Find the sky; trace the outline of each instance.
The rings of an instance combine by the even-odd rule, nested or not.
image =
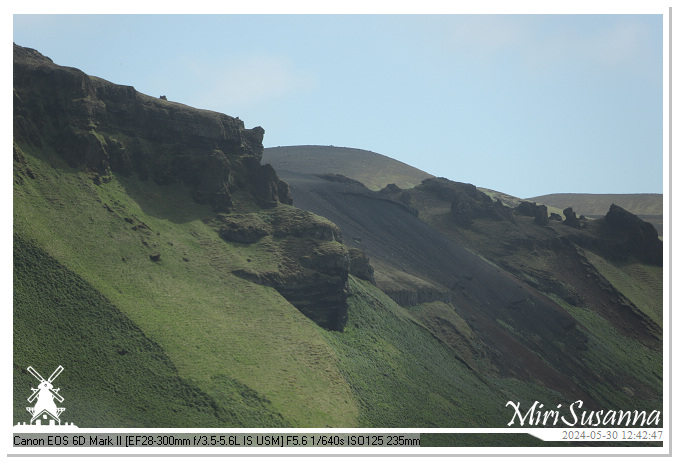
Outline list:
[[[239,15],[54,15],[14,14],[13,41],[19,45],[36,49],[60,65],[73,67],[118,84],[131,85],[142,93],[241,118],[247,127],[263,126],[265,146],[328,145],[365,149],[394,158],[436,176],[489,188],[523,198],[552,193],[663,193],[663,15],[654,14],[632,15],[451,15],[447,14],[365,15]]]

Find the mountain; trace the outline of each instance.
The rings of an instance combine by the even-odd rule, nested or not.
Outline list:
[[[545,224],[535,224],[538,207],[531,217],[523,208],[512,209],[492,200],[472,185],[431,178],[408,190],[391,185],[377,193],[342,175],[311,175],[280,170],[280,175],[289,183],[297,206],[333,220],[342,230],[347,244],[362,249],[373,265],[376,285],[452,348],[474,370],[486,370],[552,388],[567,397],[573,395],[604,404],[610,401],[610,391],[646,389],[651,385],[638,382],[637,375],[649,375],[642,362],[632,371],[601,379],[597,372],[615,370],[617,346],[643,346],[642,351],[660,356],[662,301],[662,248],[654,229],[620,208],[613,206],[604,220],[584,222],[569,226],[561,221],[549,221],[544,210]],[[583,360],[592,350],[608,353],[592,363]],[[657,363],[653,376],[660,374]]]
[[[371,190],[379,190],[392,183],[404,188],[413,187],[425,179],[433,176],[425,172],[386,156],[365,150],[350,148],[327,146],[283,146],[264,149],[262,162],[271,164],[277,171],[288,171],[307,174],[339,174],[358,180]]]
[[[13,181],[14,282],[13,331],[14,423],[29,420],[26,400],[36,383],[27,366],[43,373],[65,366],[58,380],[67,419],[82,427],[504,427],[512,417],[507,401],[555,405],[582,400],[588,409],[662,410],[662,244],[644,222],[616,205],[601,220],[587,220],[568,210],[564,221],[549,220],[543,208],[526,201],[511,209],[470,185],[432,177],[382,156],[356,150],[340,164],[348,170],[333,172],[335,161],[307,163],[303,155],[323,147],[289,148],[286,169],[262,163],[271,159],[263,148],[264,128],[247,129],[239,119],[146,95],[52,62],[38,52],[15,45]],[[488,445],[487,438],[459,437],[447,443]],[[351,169],[374,183],[372,189],[348,175]],[[440,443],[440,439],[423,435],[423,442]],[[524,436],[518,443],[536,444]]]

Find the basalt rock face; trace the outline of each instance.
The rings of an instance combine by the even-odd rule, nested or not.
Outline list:
[[[474,185],[451,181],[444,178],[431,178],[423,180],[420,188],[435,194],[442,200],[451,202],[450,209],[454,219],[458,225],[469,226],[475,218],[487,217],[499,220],[507,220],[514,223],[512,212],[510,208],[502,204],[500,200],[494,201],[487,195],[477,189]]]
[[[364,251],[354,248],[349,248],[350,264],[349,273],[355,276],[375,284],[374,269],[370,263],[368,256],[366,255]]]
[[[631,254],[641,261],[651,264],[661,266],[663,262],[662,243],[659,239],[657,231],[650,222],[646,222],[619,206],[612,204],[603,221],[600,231],[605,240],[602,245],[607,251],[615,256],[624,256]]]
[[[267,255],[267,261],[273,261],[276,267],[255,265],[234,269],[233,274],[258,284],[273,287],[289,302],[321,327],[331,330],[343,331],[347,318],[348,278],[349,272],[367,280],[372,277],[372,269],[366,256],[358,250],[348,250],[342,243],[342,233],[335,224],[309,212],[286,206],[246,214],[220,214],[203,220],[215,229],[223,240],[256,245],[255,249]]]
[[[240,189],[249,192],[261,206],[271,206],[278,202],[292,204],[288,186],[278,178],[272,167],[261,164],[264,130],[260,127],[246,130],[241,119],[210,111],[195,109],[178,103],[141,94],[130,86],[117,85],[96,77],[89,76],[77,69],[59,66],[36,51],[14,44],[14,138],[16,142],[40,147],[44,144],[52,147],[70,166],[88,170],[95,179],[104,179],[112,171],[127,175],[138,174],[141,180],[152,179],[160,184],[181,182],[190,189],[196,201],[209,204],[217,211],[230,211],[233,206],[232,194]]]
[[[516,212],[523,215],[533,217],[536,224],[544,226],[548,224],[548,211],[546,205],[538,205],[534,202],[530,202],[522,201],[515,209]]]
[[[564,225],[578,229],[581,229],[581,224],[576,214],[571,207],[564,209],[563,212],[565,219],[563,222]]]

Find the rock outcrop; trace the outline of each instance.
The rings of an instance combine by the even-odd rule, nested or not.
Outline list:
[[[623,256],[630,254],[643,262],[659,266],[663,265],[663,250],[662,241],[659,240],[658,233],[651,223],[643,221],[642,219],[613,203],[603,220],[602,235],[605,240],[604,245],[606,249],[616,255]]]
[[[576,214],[571,207],[564,209],[563,212],[565,219],[563,222],[564,225],[578,229],[581,229],[581,224]]]
[[[370,263],[369,259],[363,251],[356,248],[349,248],[350,266],[349,273],[361,279],[371,282],[372,284],[376,284],[374,276],[374,269]]]
[[[14,141],[40,147],[43,143],[56,149],[57,153],[72,167],[78,167],[94,173],[93,178],[104,179],[112,171],[127,175],[136,174],[143,180],[152,179],[161,185],[180,182],[188,187],[197,202],[210,204],[215,211],[230,212],[233,206],[233,193],[242,189],[252,194],[261,206],[271,206],[279,202],[292,204],[289,189],[270,166],[261,164],[264,130],[260,127],[246,130],[241,119],[210,111],[196,109],[174,102],[141,94],[130,86],[117,85],[96,77],[89,76],[77,69],[59,66],[38,52],[14,44]]]
[[[549,220],[547,207],[544,205],[538,205],[534,202],[521,201],[519,205],[515,209],[516,212],[523,215],[533,217],[536,224],[544,226],[547,225]]]
[[[204,220],[225,240],[255,246],[268,238],[267,250],[277,261],[277,271],[270,270],[267,263],[235,270],[234,274],[258,283],[271,286],[303,313],[323,327],[341,331],[346,321],[350,256],[337,226],[313,214],[290,207],[292,199],[288,185],[278,177],[272,165],[261,165],[264,128],[246,129],[240,119],[141,94],[132,87],[117,85],[72,68],[58,66],[38,52],[14,44],[14,145],[50,146],[69,166],[87,172],[94,183],[106,182],[115,174],[126,176],[135,175],[142,181],[152,180],[161,185],[181,184],[188,188],[195,201],[210,205],[217,214]],[[32,175],[19,149],[14,149],[15,177],[19,180]],[[356,258],[356,272],[370,279],[368,259]],[[157,252],[148,256],[154,262],[163,261]],[[238,201],[243,201],[239,211],[251,211],[234,213]]]
[[[430,178],[423,180],[418,188],[433,193],[441,199],[451,203],[450,210],[456,223],[465,226],[470,226],[475,218],[486,217],[492,218],[498,220],[507,220],[514,223],[514,220],[511,208],[504,205],[500,200],[494,201],[487,195],[477,189],[475,185],[451,181],[444,178]]]
[[[287,300],[304,314],[323,328],[341,331],[345,327],[347,316],[348,278],[350,270],[359,277],[368,280],[372,278],[372,268],[364,254],[358,250],[350,251],[342,243],[341,231],[335,224],[309,212],[290,207],[281,206],[261,212],[242,214],[220,214],[203,220],[216,230],[223,240],[251,244],[260,242],[268,257],[267,261],[273,260],[277,270],[262,270],[261,266],[244,267],[232,271],[235,275],[259,284],[273,287]]]

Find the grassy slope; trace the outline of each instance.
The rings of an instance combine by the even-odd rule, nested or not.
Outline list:
[[[588,350],[583,353],[583,362],[595,367],[596,371],[602,378],[616,379],[619,389],[606,388],[601,384],[597,384],[592,396],[599,402],[612,408],[616,405],[626,405],[629,410],[635,409],[649,411],[662,409],[662,361],[663,354],[649,349],[640,343],[619,333],[603,318],[587,308],[573,306],[551,294],[554,300],[571,313],[587,330],[589,336]]]
[[[234,277],[230,271],[236,268],[272,269],[276,264],[276,247],[264,239],[255,245],[230,244],[219,239],[212,228],[200,219],[211,213],[193,202],[183,189],[116,177],[98,187],[85,175],[24,147],[24,153],[36,178],[14,184],[14,229],[20,243],[15,284],[15,420],[27,420],[24,406],[34,380],[23,370],[30,364],[46,374],[60,363],[66,368],[62,380],[71,421],[84,425],[186,426],[190,425],[249,426],[502,426],[507,420],[506,400],[556,402],[559,398],[547,389],[512,380],[481,376],[468,368],[450,348],[435,338],[411,315],[371,285],[353,278],[348,329],[343,333],[323,331],[272,290]],[[150,259],[152,253],[161,253],[158,263]],[[40,320],[41,331],[34,330]]]
[[[180,377],[174,365],[160,347],[144,336],[143,332],[102,295],[75,274],[67,269],[30,242],[14,236],[14,385],[14,422],[28,422],[30,416],[24,408],[29,405],[26,400],[37,381],[25,370],[30,364],[47,378],[60,363],[67,366],[54,383],[65,399],[66,412],[62,418],[81,427],[162,427],[183,426],[187,427],[240,426],[261,427],[287,424],[258,393],[226,375],[220,378],[221,401],[216,401],[193,383]]]
[[[185,191],[176,187],[160,187],[153,183],[117,178],[96,187],[84,173],[71,170],[52,159],[24,150],[37,179],[14,185],[14,231],[32,241],[103,295],[163,350],[181,377],[210,395],[223,407],[229,400],[222,393],[224,384],[234,379],[271,401],[271,407],[293,425],[317,426],[334,425],[351,426],[356,424],[358,412],[350,390],[337,368],[337,359],[322,337],[322,331],[271,288],[256,285],[230,275],[233,268],[266,259],[266,255],[251,247],[234,246],[223,241],[200,218],[210,213],[193,202]],[[65,368],[72,369],[77,360],[62,359]],[[150,254],[158,252],[161,261],[151,261]],[[143,223],[151,230],[137,227]]]
[[[194,203],[184,189],[117,177],[97,187],[85,173],[70,170],[57,159],[23,148],[35,177],[14,185],[14,229],[18,239],[15,287],[15,420],[27,420],[26,400],[34,380],[23,370],[30,364],[46,375],[60,363],[66,367],[63,380],[71,420],[80,424],[158,426],[216,425],[428,427],[504,426],[508,419],[507,400],[556,404],[562,399],[550,390],[513,379],[500,378],[483,361],[472,363],[475,341],[452,307],[428,304],[406,311],[370,284],[351,278],[349,323],[344,333],[323,331],[272,290],[234,277],[230,271],[237,268],[270,269],[277,267],[276,244],[269,237],[253,245],[230,244],[219,239],[212,228],[201,220],[211,212]],[[615,348],[628,344],[588,311],[561,303],[592,331],[591,362],[614,374],[627,362]],[[650,366],[648,374],[625,387],[639,395],[652,393],[659,381],[659,357],[637,346],[634,364]],[[444,343],[431,335],[420,322],[445,315],[460,335]],[[158,263],[150,259],[152,253],[161,253]],[[649,409],[657,398],[648,398]]]
[[[361,403],[360,425],[368,427],[446,427],[504,427],[512,416],[504,406],[509,399],[531,404],[537,398],[550,405],[560,400],[558,395],[542,387],[515,380],[490,376],[479,376],[468,367],[442,342],[433,336],[405,309],[397,305],[378,289],[352,277],[349,319],[344,333],[326,332],[325,336],[338,354],[341,369]]]
[[[663,323],[663,268],[644,264],[632,259],[627,262],[614,264],[589,251],[585,251],[588,260],[613,286],[656,323],[662,327]]]

